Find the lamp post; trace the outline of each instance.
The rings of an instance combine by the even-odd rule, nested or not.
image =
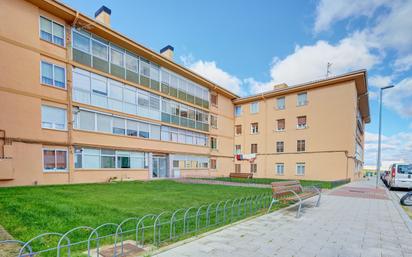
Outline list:
[[[381,131],[382,123],[381,125],[382,115],[382,96],[383,90],[391,88],[395,87],[393,86],[395,85],[391,85],[384,87],[380,88],[379,109],[379,125],[378,144],[377,162],[376,171],[376,187],[377,189],[380,175],[381,157]]]

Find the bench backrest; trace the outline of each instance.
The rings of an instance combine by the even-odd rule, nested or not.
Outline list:
[[[300,182],[298,181],[284,181],[280,182],[272,182],[272,187],[273,197],[277,198],[281,197],[285,197],[293,194],[293,193],[289,191],[293,191],[298,194],[302,192],[302,188]]]

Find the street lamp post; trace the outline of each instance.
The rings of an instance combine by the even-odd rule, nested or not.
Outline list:
[[[382,123],[381,125],[382,117],[382,96],[383,90],[391,88],[395,87],[393,86],[395,85],[391,85],[389,86],[388,86],[380,88],[379,111],[379,125],[378,144],[377,162],[376,171],[376,189],[378,186],[379,179],[380,175],[381,161],[381,131]]]

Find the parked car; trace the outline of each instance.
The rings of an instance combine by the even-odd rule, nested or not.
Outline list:
[[[383,171],[380,175],[380,177],[382,181],[386,186],[387,184],[387,180],[389,175],[389,171]]]
[[[390,166],[390,170],[389,174],[385,177],[387,186],[390,188],[401,188],[412,189],[412,164],[403,164],[395,163]]]

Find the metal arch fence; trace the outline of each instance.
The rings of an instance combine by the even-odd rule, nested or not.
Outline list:
[[[82,226],[76,227],[64,233],[49,232],[40,234],[25,242],[17,240],[6,240],[0,241],[0,246],[3,244],[10,244],[19,245],[17,257],[29,257],[42,255],[53,256],[71,256],[72,251],[80,251],[87,252],[88,257],[99,256],[102,244],[113,246],[113,257],[123,256],[124,250],[124,240],[134,240],[137,246],[143,248],[145,245],[150,243],[157,247],[163,243],[170,242],[182,237],[194,235],[213,227],[217,227],[237,221],[256,214],[261,210],[268,208],[272,199],[271,194],[265,193],[259,195],[226,200],[198,207],[192,206],[188,208],[178,209],[172,212],[165,211],[158,214],[148,214],[141,217],[132,217],[124,220],[118,224],[114,223],[106,223],[94,228],[86,226]],[[83,235],[83,239],[78,239],[80,235]],[[49,240],[55,237],[55,241]],[[75,233],[78,237],[74,238]]]

